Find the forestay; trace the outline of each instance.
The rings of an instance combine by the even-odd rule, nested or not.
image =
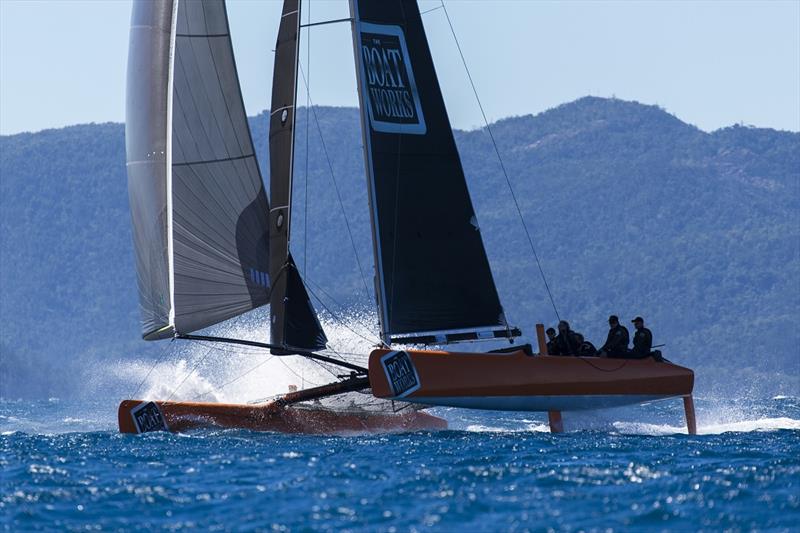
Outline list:
[[[352,0],[354,48],[356,59],[374,242],[378,301],[383,339],[387,342],[439,343],[460,340],[509,336],[518,333],[508,327],[495,287],[437,78],[416,1]]]

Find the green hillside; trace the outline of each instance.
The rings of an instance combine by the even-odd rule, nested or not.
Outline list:
[[[655,107],[613,99],[583,98],[540,114],[503,119],[492,126],[561,315],[598,344],[605,336],[607,314],[643,315],[669,358],[698,369],[698,388],[733,394],[745,390],[773,393],[800,390],[800,142],[800,134],[739,126],[706,133]],[[140,340],[126,186],[123,125],[95,124],[0,137],[0,310],[1,396],[65,396],[76,392],[81,370],[110,358],[154,353],[154,348]],[[455,132],[495,278],[510,321],[530,334],[536,322],[556,322],[486,131]],[[299,265],[307,264],[307,277],[344,306],[369,307],[373,297],[365,293],[313,118],[309,138],[308,207],[305,203],[305,110],[300,109],[292,249]],[[372,257],[359,121],[355,108],[316,108],[322,133],[370,288]],[[267,168],[265,114],[251,119],[262,168]],[[303,242],[307,224],[309,243]]]

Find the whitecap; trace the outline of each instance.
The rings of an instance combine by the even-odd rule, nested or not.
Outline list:
[[[697,431],[699,435],[713,435],[732,432],[741,433],[784,430],[800,430],[800,421],[786,417],[778,417],[776,418],[762,418],[754,420],[729,421],[725,422],[705,424],[701,421],[698,425]],[[658,436],[676,434],[686,434],[688,429],[684,426],[675,426],[667,424],[658,424],[627,422],[614,422],[613,425],[616,430],[624,434],[651,435]]]

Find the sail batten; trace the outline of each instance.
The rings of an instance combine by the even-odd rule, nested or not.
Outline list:
[[[486,330],[510,337],[516,330],[508,327],[496,290],[447,114],[416,1],[351,0],[354,48],[371,212],[381,335],[386,343],[399,338],[458,340],[463,337],[479,337]]]

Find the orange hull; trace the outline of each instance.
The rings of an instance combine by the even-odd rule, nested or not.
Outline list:
[[[137,433],[159,429],[165,429],[175,432],[198,428],[232,428],[289,433],[323,434],[398,432],[447,429],[447,422],[440,418],[418,411],[393,414],[362,412],[339,412],[322,408],[288,407],[276,402],[255,405],[190,402],[145,402],[141,400],[125,400],[119,405],[118,416],[120,433]],[[141,428],[133,415],[136,410],[149,404],[155,404],[165,427]]]
[[[408,350],[403,352],[380,349],[372,352],[369,361],[369,380],[375,397],[427,404],[484,409],[537,411],[590,409],[640,403],[657,399],[692,395],[694,380],[693,370],[669,363],[659,363],[652,359],[630,360],[581,357],[527,356],[521,351],[509,353],[464,353]]]

